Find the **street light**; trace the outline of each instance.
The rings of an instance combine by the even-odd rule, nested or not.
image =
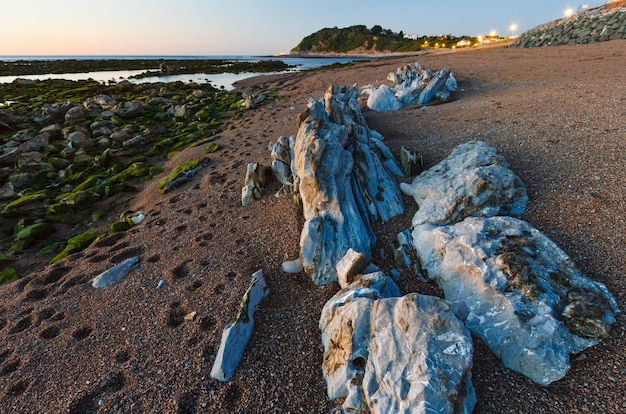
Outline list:
[[[575,12],[573,8],[571,7],[569,7],[565,9],[563,13],[564,13],[564,17],[568,18],[574,15]]]
[[[509,26],[509,30],[512,36],[514,36],[517,31],[519,27],[517,23],[511,23]]]

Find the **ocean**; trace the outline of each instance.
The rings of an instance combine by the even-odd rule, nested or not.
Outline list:
[[[101,82],[128,80],[134,83],[167,82],[181,81],[186,82],[205,83],[209,82],[214,86],[219,88],[232,89],[235,82],[254,76],[271,74],[254,72],[240,73],[204,74],[202,73],[141,78],[142,79],[129,79],[129,77],[144,72],[144,70],[123,70],[121,71],[106,71],[75,73],[32,75],[6,76],[0,76],[0,84],[13,82],[16,78],[35,80],[55,79],[82,80],[92,79]],[[253,62],[272,60],[279,60],[296,67],[289,69],[290,72],[312,69],[337,63],[342,64],[365,60],[370,60],[370,58],[358,56],[352,57],[341,56],[331,57],[309,57],[284,55],[278,56],[226,55],[196,56],[104,56],[100,55],[94,56],[80,55],[82,56],[0,56],[0,61],[13,62],[20,60],[73,60],[145,59],[159,61],[165,59],[192,60],[207,59]],[[159,69],[157,64],[154,69]]]

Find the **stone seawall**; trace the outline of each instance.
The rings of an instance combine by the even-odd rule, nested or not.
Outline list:
[[[522,34],[511,46],[516,47],[529,47],[552,46],[571,44],[585,44],[618,39],[626,39],[626,6],[617,7],[613,6],[604,6],[576,14],[570,17],[556,20],[536,27]]]

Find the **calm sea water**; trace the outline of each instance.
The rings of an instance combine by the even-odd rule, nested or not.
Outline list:
[[[105,71],[77,73],[9,76],[0,76],[0,83],[11,83],[17,78],[35,80],[56,79],[79,80],[91,79],[101,82],[128,80],[134,83],[169,82],[179,81],[186,82],[205,83],[209,82],[216,87],[223,87],[227,89],[232,89],[235,82],[254,76],[269,74],[252,72],[243,73],[203,74],[203,73],[142,78],[138,79],[129,79],[129,77],[144,72],[143,70],[126,70],[122,71]],[[0,61],[77,59],[77,60],[136,59],[146,59],[155,60],[155,71],[159,67],[158,61],[165,59],[194,60],[205,59],[212,59],[253,62],[272,60],[279,60],[295,67],[288,71],[299,71],[316,68],[337,63],[343,64],[370,59],[366,57],[302,57],[280,56],[238,56],[231,56],[0,56]]]

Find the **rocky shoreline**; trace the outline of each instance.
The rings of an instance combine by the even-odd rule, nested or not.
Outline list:
[[[10,76],[73,73],[83,73],[100,71],[145,70],[145,72],[135,76],[137,78],[153,76],[202,73],[210,74],[252,72],[277,72],[286,70],[291,66],[279,60],[262,60],[258,62],[250,62],[219,59],[60,59],[44,60],[28,60],[0,61],[0,76]]]
[[[163,172],[162,164],[188,145],[204,147],[206,164],[208,155],[220,149],[218,144],[210,142],[216,139],[225,120],[240,116],[253,102],[243,100],[242,94],[218,90],[209,85],[186,85],[181,83],[137,85],[126,82],[106,86],[92,81],[49,81],[16,82],[4,88],[4,97],[17,102],[0,110],[0,177],[5,181],[0,190],[0,222],[3,228],[2,281],[8,281],[40,269],[42,260],[59,261],[68,254],[82,249],[99,238],[126,230],[133,225],[127,212],[116,218],[126,207],[133,194],[148,181]],[[169,191],[180,178],[171,174],[161,178],[162,193]],[[176,170],[179,175],[197,165],[188,163]],[[64,100],[50,102],[55,96]],[[35,256],[38,260],[23,260]]]

